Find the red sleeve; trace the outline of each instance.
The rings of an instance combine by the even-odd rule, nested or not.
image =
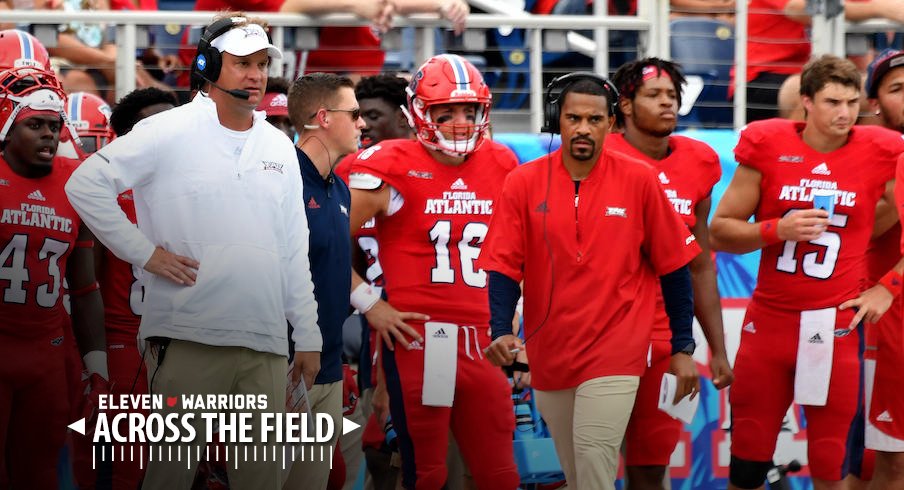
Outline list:
[[[900,221],[904,224],[904,185],[900,185],[896,184],[894,189],[895,199]],[[896,176],[896,182],[900,183],[904,182],[904,153],[897,159]],[[901,248],[903,254],[904,252],[904,234],[902,234],[901,240]]]
[[[348,178],[351,170],[352,164],[361,152],[361,151],[345,156],[340,162],[334,169],[334,174],[343,180],[348,185]]]
[[[521,172],[515,170],[507,176],[499,202],[495,207],[492,215],[488,232],[479,257],[479,264],[482,269],[501,273],[520,283],[523,278],[523,271],[526,231],[523,211],[526,207],[527,198],[526,193],[526,187]]]
[[[399,184],[397,177],[393,171],[393,163],[398,152],[394,151],[394,147],[390,147],[382,145],[375,145],[359,153],[352,161],[350,167],[350,173],[361,173],[371,175],[380,179],[399,190]]]
[[[721,178],[722,173],[721,164],[718,154],[712,148],[705,144],[701,145],[701,157],[702,177],[701,182],[704,186],[703,191],[700,195],[710,196],[712,192],[713,187],[718,183]]]
[[[764,131],[761,131],[761,126],[757,121],[747,126],[741,130],[738,143],[734,150],[735,159],[738,163],[755,169],[763,173],[762,163],[763,157]]]
[[[883,183],[895,178],[894,168],[899,164],[899,158],[904,152],[904,136],[896,131],[889,130],[882,135],[886,137],[878,141],[878,138],[872,142],[872,147],[879,148],[882,152],[882,158],[890,164],[881,168],[888,171],[883,171],[880,180]]]
[[[662,190],[656,177],[652,171],[645,171],[641,180],[644,217],[644,240],[642,247],[656,274],[660,276],[670,273],[687,264],[701,251],[694,236],[678,215]]]

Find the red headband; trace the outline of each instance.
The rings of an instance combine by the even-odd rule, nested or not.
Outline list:
[[[16,116],[14,123],[17,123],[27,118],[38,116],[43,116],[47,115],[52,116],[61,117],[60,113],[55,111],[49,110],[36,110],[29,107],[23,107]]]
[[[651,79],[659,77],[663,77],[671,80],[671,78],[667,72],[653,65],[645,65],[642,70],[642,81],[644,82]]]

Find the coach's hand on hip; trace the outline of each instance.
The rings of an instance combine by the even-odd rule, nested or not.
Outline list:
[[[190,286],[194,285],[197,277],[196,272],[200,265],[199,262],[188,257],[177,255],[169,252],[161,247],[157,247],[152,255],[143,268],[149,272],[171,280],[179,284]]]

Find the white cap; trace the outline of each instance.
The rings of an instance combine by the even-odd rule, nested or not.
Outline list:
[[[266,49],[269,57],[280,59],[282,55],[279,49],[269,42],[267,35],[263,28],[257,24],[249,23],[239,27],[237,27],[214,39],[211,45],[221,52],[227,52],[236,56],[245,56]]]

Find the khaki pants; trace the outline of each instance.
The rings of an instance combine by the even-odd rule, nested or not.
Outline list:
[[[283,485],[284,490],[324,490],[328,482],[333,453],[336,449],[336,443],[342,431],[342,380],[334,383],[315,385],[308,391],[309,400],[312,414],[325,413],[331,417],[334,423],[334,430],[331,440],[324,444],[305,443],[304,453],[309,456],[313,448],[314,459],[306,456],[303,460],[297,459],[291,463],[291,470],[287,464],[288,475]],[[321,447],[324,455],[323,460],[320,459]]]
[[[639,382],[639,376],[609,376],[589,380],[572,389],[552,391],[535,391],[537,405],[550,430],[569,488],[581,490],[609,490],[615,488],[614,484],[617,474],[618,454],[630,416]]]
[[[345,490],[353,490],[362,465],[364,461],[364,453],[362,443],[362,439],[363,433],[372,409],[371,404],[373,389],[369,388],[364,390],[359,398],[354,412],[347,418],[361,426],[361,428],[340,436],[340,446],[346,466],[346,482],[343,488]]]
[[[241,347],[211,346],[188,341],[172,340],[166,350],[163,362],[158,365],[159,353],[156,348],[149,347],[146,363],[151,393],[169,397],[179,397],[179,401],[172,409],[165,403],[160,415],[195,413],[192,425],[197,435],[192,442],[159,443],[150,445],[151,454],[142,488],[146,490],[190,490],[198,464],[197,455],[205,456],[206,421],[198,414],[230,411],[208,408],[195,410],[183,408],[182,395],[234,394],[267,395],[266,409],[241,409],[234,412],[253,414],[250,434],[252,441],[261,441],[260,414],[264,412],[283,412],[285,404],[286,358],[276,354],[260,352]],[[226,444],[230,456],[227,468],[231,488],[235,490],[254,489],[279,490],[281,479],[281,463],[270,458],[264,462],[261,454],[254,458],[255,443]],[[269,446],[257,444],[259,451]],[[163,455],[162,462],[158,457],[160,449]],[[238,460],[233,456],[237,447]],[[247,448],[248,457],[243,456]]]

